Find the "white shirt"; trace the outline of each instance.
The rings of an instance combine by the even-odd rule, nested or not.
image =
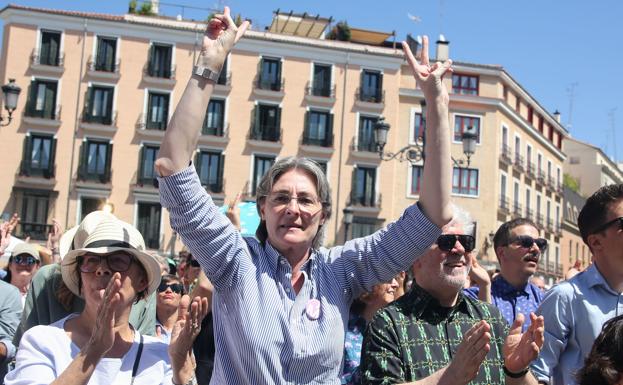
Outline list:
[[[64,323],[78,314],[73,314],[47,326],[39,325],[28,330],[22,337],[16,357],[16,368],[5,377],[5,385],[22,385],[49,384],[62,374],[81,350],[70,340],[64,329]],[[171,384],[172,372],[166,344],[154,337],[144,336],[144,344],[134,385]],[[121,358],[102,358],[96,367],[88,383],[90,385],[99,385],[120,384],[127,385],[131,383],[132,372],[140,341],[140,334],[135,331],[135,340],[126,354]]]

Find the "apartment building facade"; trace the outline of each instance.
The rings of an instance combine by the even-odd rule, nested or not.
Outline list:
[[[16,211],[23,217],[22,233],[42,237],[51,218],[59,216],[67,227],[76,224],[87,213],[107,203],[119,217],[134,224],[144,233],[149,247],[160,251],[179,250],[181,245],[169,228],[167,213],[159,206],[152,165],[169,119],[191,73],[204,25],[200,23],[134,15],[115,16],[10,6],[0,12],[5,24],[0,74],[5,82],[12,77],[26,91],[13,124],[0,130],[0,158],[7,167],[1,170],[0,202],[4,213]],[[421,104],[423,97],[399,49],[389,46],[366,45],[281,33],[249,31],[230,54],[207,111],[194,163],[204,185],[218,204],[241,191],[251,200],[260,177],[277,158],[291,155],[311,157],[324,168],[332,186],[333,215],[328,224],[326,245],[341,244],[345,239],[369,234],[399,216],[407,206],[416,202],[421,188],[422,161],[381,161],[374,139],[374,127],[381,115],[391,127],[385,151],[396,152],[407,144],[422,144],[426,118]],[[562,198],[562,138],[568,135],[562,126],[501,67],[455,62],[455,73],[444,81],[450,93],[450,117],[453,130],[453,199],[474,215],[481,258],[487,263],[496,264],[489,237],[501,223],[515,216],[528,216],[538,222],[552,246],[542,268],[544,273],[557,274]],[[468,166],[462,153],[461,134],[469,127],[477,128],[478,144]],[[353,209],[353,224],[344,224],[344,207]],[[447,49],[441,41],[439,56]]]

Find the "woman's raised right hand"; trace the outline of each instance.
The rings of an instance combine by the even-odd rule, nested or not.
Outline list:
[[[114,330],[116,313],[116,308],[121,298],[119,292],[121,285],[121,275],[117,271],[110,280],[106,288],[101,302],[98,308],[96,321],[90,338],[85,347],[86,353],[102,357],[112,348],[115,340],[115,335],[116,331]]]

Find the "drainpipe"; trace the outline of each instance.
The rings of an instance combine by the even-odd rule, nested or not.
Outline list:
[[[75,143],[77,138],[80,115],[80,99],[82,84],[81,78],[84,70],[84,58],[85,46],[87,35],[87,20],[85,17],[84,24],[82,42],[80,68],[77,79],[78,90],[76,99],[75,124],[72,140],[71,153],[69,181],[67,189],[65,224],[65,228],[68,229],[69,212],[70,198],[73,186],[72,179],[72,174],[74,169],[75,149]]]
[[[340,129],[339,155],[338,166],[338,178],[335,207],[335,218],[334,243],[337,243],[339,222],[337,219],[340,214],[340,198],[342,175],[342,168],[344,132],[345,114],[346,102],[345,102],[347,86],[347,74],[350,56],[350,53],[347,53],[345,63],[343,79],[342,106]]]

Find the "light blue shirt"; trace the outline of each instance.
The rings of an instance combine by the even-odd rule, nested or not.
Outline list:
[[[577,383],[575,376],[577,372],[583,365],[586,358],[590,352],[594,341],[601,331],[603,324],[608,320],[623,313],[623,296],[611,289],[594,263],[583,272],[566,281],[555,286],[547,292],[539,308],[537,313],[544,316],[545,336],[545,342],[537,360],[533,362],[531,369],[538,380],[550,383],[550,377],[556,385],[572,385]]]
[[[388,281],[399,272],[406,269],[434,242],[441,232],[415,205],[408,208],[399,220],[367,237],[349,241],[344,246],[315,250],[301,268],[305,281],[297,295],[291,284],[292,270],[287,260],[267,241],[264,245],[252,237],[242,237],[225,216],[221,214],[199,181],[195,169],[191,166],[173,175],[158,179],[162,205],[169,209],[172,228],[178,233],[215,287],[213,307],[216,354],[211,384],[340,384],[345,334],[352,300],[378,283]],[[307,314],[306,309],[311,300],[317,300],[321,303],[319,317]]]

